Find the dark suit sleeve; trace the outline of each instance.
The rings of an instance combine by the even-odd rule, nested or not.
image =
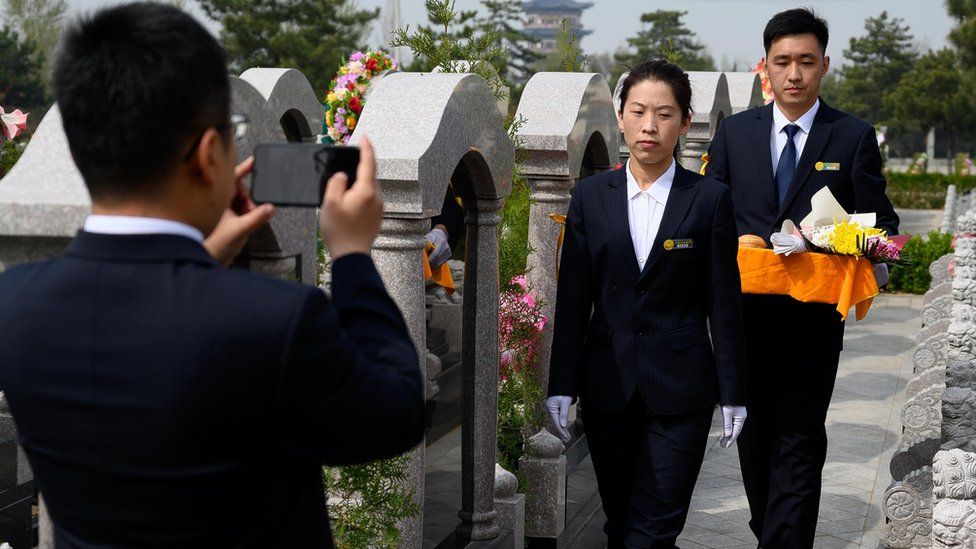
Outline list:
[[[453,251],[456,247],[458,242],[465,231],[465,225],[464,220],[465,214],[464,210],[457,201],[452,185],[449,185],[447,190],[440,214],[431,219],[431,227],[441,224],[444,225],[448,233],[448,243]]]
[[[291,451],[330,465],[343,465],[393,457],[410,449],[421,441],[424,430],[424,394],[417,353],[399,309],[387,293],[370,257],[363,254],[352,254],[338,259],[332,264],[334,307],[320,290],[313,290],[308,293],[296,318],[293,338],[281,377],[284,443]]]
[[[720,124],[710,144],[708,151],[709,160],[706,169],[705,175],[713,178],[727,185],[729,184],[728,169],[728,155],[726,147],[725,124]]]
[[[715,362],[719,381],[720,403],[727,405],[745,405],[746,384],[744,361],[741,283],[737,261],[738,241],[730,194],[727,187],[723,185],[713,220],[711,244],[711,292],[709,308],[709,320],[715,356]]]
[[[550,396],[578,396],[583,356],[583,344],[593,305],[590,275],[590,260],[587,245],[582,193],[579,189],[571,199],[566,221],[566,230],[559,267],[554,330],[550,366],[550,372],[548,392]]]
[[[876,227],[886,230],[889,235],[898,235],[899,218],[886,194],[886,180],[883,174],[883,162],[873,128],[868,127],[860,138],[854,158],[854,164],[851,174],[854,192],[856,212],[873,212],[877,214]]]

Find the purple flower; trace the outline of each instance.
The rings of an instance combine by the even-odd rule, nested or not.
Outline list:
[[[365,55],[362,51],[357,51],[350,56],[350,61],[358,61],[362,59]]]

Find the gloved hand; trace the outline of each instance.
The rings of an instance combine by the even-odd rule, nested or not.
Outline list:
[[[564,443],[568,443],[572,437],[568,430],[568,420],[569,410],[573,400],[570,396],[552,396],[547,399],[546,404],[550,421],[556,434]]]
[[[889,280],[889,266],[885,263],[877,263],[873,265],[874,276],[875,276],[878,288],[883,287]]]
[[[452,251],[447,239],[447,233],[437,227],[426,234],[426,241],[435,246],[429,255],[429,262],[432,269],[438,268],[451,258]]]
[[[723,415],[724,435],[720,440],[720,445],[724,448],[730,447],[735,441],[741,432],[743,426],[747,416],[747,409],[743,406],[739,406],[721,405]]]

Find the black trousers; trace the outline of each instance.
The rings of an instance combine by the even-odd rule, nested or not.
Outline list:
[[[713,407],[687,414],[672,416],[650,415],[637,392],[634,397],[624,409],[616,412],[603,412],[584,407],[583,423],[607,521],[604,527],[610,549],[627,548],[672,548],[685,523],[692,494],[704,456],[713,411]]]
[[[747,345],[748,391],[747,403],[748,417],[737,443],[743,478],[751,513],[750,526],[763,548],[803,549],[813,547],[817,524],[822,482],[822,474],[827,448],[825,421],[835,381],[843,340],[844,324],[833,305],[802,303],[785,296],[746,295],[742,301]],[[789,334],[778,342],[773,334]]]

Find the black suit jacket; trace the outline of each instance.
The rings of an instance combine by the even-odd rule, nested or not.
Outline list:
[[[614,411],[625,407],[637,389],[651,413],[678,414],[721,403],[742,405],[745,401],[740,282],[736,258],[737,244],[728,187],[678,167],[656,239],[643,272],[639,272],[629,228],[625,167],[584,179],[578,184],[570,203],[560,267],[550,368],[549,395],[580,396],[587,408]],[[665,249],[665,240],[693,240],[691,249]]]
[[[882,171],[882,161],[873,126],[830,107],[822,100],[801,155],[783,207],[779,207],[773,173],[770,146],[770,139],[773,120],[773,103],[731,116],[721,123],[709,148],[709,161],[706,173],[730,186],[738,234],[755,234],[767,240],[788,218],[798,224],[811,210],[810,201],[814,193],[827,186],[847,212],[877,212],[877,227],[887,230],[889,235],[897,234],[899,219],[885,193],[886,181]],[[837,171],[816,171],[815,166],[820,161],[840,165]]]
[[[367,255],[340,257],[333,265],[334,302],[330,302],[320,290],[244,271],[221,269],[196,241],[173,235],[111,236],[80,232],[63,258],[18,266],[0,276],[0,379],[40,489],[53,517],[57,547],[332,547],[322,486],[322,464],[346,464],[394,456],[418,444],[423,434],[423,390],[416,352],[403,321]]]

